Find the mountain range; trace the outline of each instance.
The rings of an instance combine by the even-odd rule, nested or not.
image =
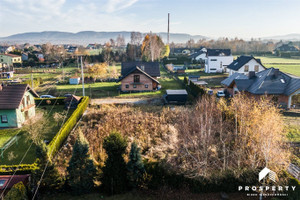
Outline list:
[[[0,44],[21,44],[26,43],[37,44],[41,44],[49,42],[53,44],[77,44],[86,45],[90,43],[95,43],[102,44],[108,41],[112,38],[113,39],[117,39],[118,35],[122,35],[125,39],[126,43],[130,42],[130,38],[131,32],[127,31],[109,32],[84,31],[76,33],[67,32],[51,31],[45,31],[43,32],[31,32],[16,34],[10,36],[4,37],[0,37]],[[210,38],[205,36],[199,35],[192,35],[184,33],[170,33],[170,42],[179,43],[186,43],[190,39],[194,39],[192,40],[197,41],[200,39],[208,39]],[[273,40],[280,41],[278,40],[293,41],[300,41],[300,34],[291,34],[276,36],[265,37],[261,37],[261,39],[266,40]],[[160,32],[155,34],[157,34],[161,36],[164,42],[168,41],[167,40],[167,32]],[[144,36],[146,33],[143,33]]]
[[[0,43],[14,44],[15,43],[30,43],[34,44],[45,43],[49,42],[55,44],[79,44],[86,45],[90,43],[99,43],[103,44],[111,39],[117,39],[118,35],[122,35],[125,39],[126,44],[130,41],[131,32],[124,31],[116,32],[106,32],[84,31],[76,33],[67,32],[51,31],[45,31],[43,32],[32,32],[16,34],[6,37],[0,37]],[[208,37],[200,35],[193,35],[182,33],[170,33],[170,42],[179,43],[184,43],[190,39],[194,39],[194,41],[198,41],[200,39],[204,39]],[[161,36],[164,42],[168,41],[167,40],[167,32],[161,32],[159,33],[155,33]],[[143,33],[144,36],[147,33]]]

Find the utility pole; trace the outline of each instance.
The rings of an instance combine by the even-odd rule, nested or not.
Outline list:
[[[168,31],[167,36],[167,45],[169,45],[170,29],[169,31],[170,19],[170,13],[168,13],[168,28],[167,33]]]
[[[33,78],[33,73],[31,73],[31,89],[34,89]]]
[[[77,67],[79,70],[79,56],[77,56]]]
[[[85,96],[85,92],[84,83],[84,77],[83,68],[82,55],[81,58],[81,72],[82,80],[82,84],[83,96]]]

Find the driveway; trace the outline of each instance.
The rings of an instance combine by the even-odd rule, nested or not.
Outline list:
[[[91,99],[91,105],[112,104],[162,104],[162,99],[160,98],[100,98],[98,99]]]

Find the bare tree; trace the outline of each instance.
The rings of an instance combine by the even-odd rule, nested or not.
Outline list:
[[[125,44],[125,37],[124,39],[123,35],[118,35],[117,39],[116,40],[116,46],[118,47],[126,45]]]

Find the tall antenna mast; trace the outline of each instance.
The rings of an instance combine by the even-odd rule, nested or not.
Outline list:
[[[170,13],[168,13],[168,31],[167,35],[168,33],[167,38],[167,44],[169,45],[170,29],[169,31],[170,16]]]

